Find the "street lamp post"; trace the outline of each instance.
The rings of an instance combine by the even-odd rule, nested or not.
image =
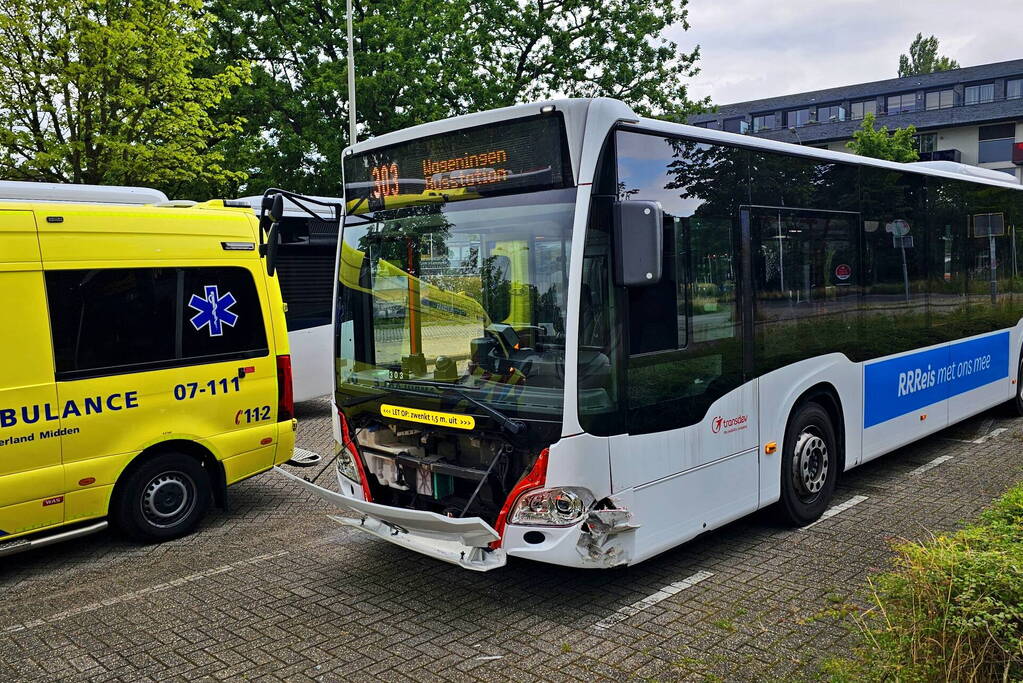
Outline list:
[[[355,82],[354,61],[353,18],[352,0],[347,0],[347,75],[349,100],[348,104],[349,124],[349,144],[354,145],[357,141],[356,118]]]

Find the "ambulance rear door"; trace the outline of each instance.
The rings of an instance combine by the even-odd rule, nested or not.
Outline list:
[[[0,425],[0,538],[62,523],[64,519],[64,476],[61,458],[60,419],[57,407],[51,341],[39,247],[33,211],[1,209],[0,214],[0,309],[3,319],[0,329]]]

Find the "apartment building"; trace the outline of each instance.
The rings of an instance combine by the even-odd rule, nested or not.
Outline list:
[[[691,117],[689,124],[839,151],[849,151],[845,146],[868,112],[876,114],[878,126],[884,125],[891,129],[915,125],[921,160],[948,160],[1001,171],[1023,181],[1023,59],[916,76],[904,77],[720,106],[717,111]]]

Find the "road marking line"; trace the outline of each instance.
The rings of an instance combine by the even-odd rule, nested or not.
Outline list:
[[[971,442],[977,444],[982,444],[988,440],[994,438],[1007,430],[1007,428],[997,428],[988,433],[981,437]]]
[[[936,467],[954,458],[946,455],[947,456],[940,456],[929,462],[911,471],[908,475],[909,477],[916,476]]]
[[[858,495],[853,497],[842,503],[833,506],[824,512],[818,520],[808,525],[799,528],[798,530],[806,530],[842,512],[851,508],[868,499],[867,496]]]
[[[959,439],[948,437],[944,437],[948,440],[961,443],[976,444],[982,444],[1008,430],[1008,428],[996,428],[983,436],[973,440]]]
[[[184,585],[197,582],[203,579],[253,565],[289,554],[290,550],[262,555],[203,571],[166,582],[154,585],[85,605],[68,609],[47,616],[4,628],[0,633],[8,634],[27,630],[40,626],[61,621],[68,618],[97,610],[101,608],[123,603],[137,598]]]
[[[713,576],[713,572],[705,571],[700,571],[682,580],[668,585],[643,599],[621,608],[610,616],[598,622],[593,626],[597,630],[605,630],[629,618],[634,615],[655,605],[683,590],[687,589]]]

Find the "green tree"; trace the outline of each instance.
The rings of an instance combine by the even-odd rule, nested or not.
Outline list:
[[[234,187],[244,180],[244,173],[225,167],[223,153],[214,146],[241,130],[242,120],[232,115],[215,122],[210,110],[228,98],[232,89],[248,79],[248,66],[234,62],[205,77],[193,74],[195,63],[209,54],[208,35],[212,19],[197,0],[0,0],[0,82],[0,177],[8,179],[80,183],[151,185],[175,195],[187,187],[201,187],[203,196]]]
[[[904,54],[900,55],[899,61],[898,76],[902,77],[925,74],[961,68],[958,62],[948,57],[938,55],[939,41],[933,34],[927,38],[922,37],[922,33],[918,33],[910,46],[908,55]]]
[[[355,2],[354,23],[359,131],[363,138],[446,117],[553,96],[611,96],[625,100],[640,112],[682,121],[698,108],[687,98],[686,79],[695,73],[698,47],[688,52],[660,35],[669,26],[687,27],[685,0],[607,0],[596,4],[585,0],[360,0]],[[246,118],[245,134],[222,146],[234,164],[251,170],[250,191],[273,185],[322,194],[340,193],[341,151],[347,144],[345,0],[211,0],[211,10],[220,18],[213,33],[220,64],[244,59],[254,64],[254,84],[222,107],[225,116]]]
[[[889,132],[887,126],[883,126],[879,129],[875,129],[875,116],[868,113],[864,118],[859,129],[853,132],[853,140],[849,141],[846,145],[851,152],[864,156],[900,162],[911,162],[919,159],[915,137],[916,129],[912,125]]]

